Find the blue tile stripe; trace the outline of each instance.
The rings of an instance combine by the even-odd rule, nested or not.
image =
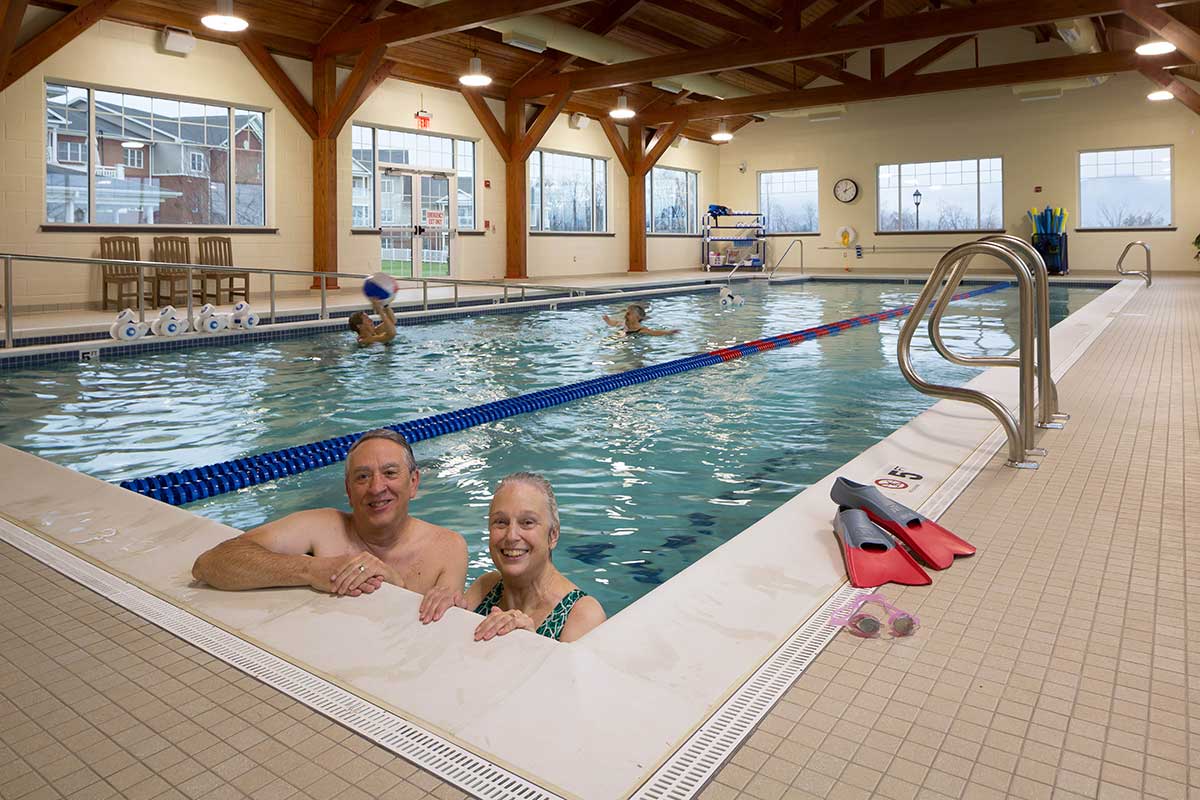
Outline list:
[[[548,408],[591,396],[825,336],[839,334],[844,330],[903,316],[915,307],[908,305],[676,359],[671,361],[387,426],[413,443],[521,414]],[[180,505],[314,469],[342,461],[353,444],[365,431],[196,468],[122,481],[121,487],[172,505]],[[955,295],[955,301],[1000,290],[1013,285],[1006,281]]]

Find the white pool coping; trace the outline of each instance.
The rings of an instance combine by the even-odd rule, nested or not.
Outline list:
[[[11,522],[105,568],[143,588],[438,733],[560,795],[588,799],[628,797],[844,582],[844,568],[830,525],[833,509],[828,494],[832,473],[618,614],[579,642],[565,646],[522,632],[485,644],[471,641],[476,617],[457,608],[435,626],[416,623],[417,595],[388,586],[370,597],[338,599],[301,589],[227,593],[191,585],[190,565],[199,553],[238,531],[8,448],[0,448],[0,514]],[[974,406],[943,400],[835,472],[861,481],[875,480],[897,466],[925,476],[894,496],[916,508],[945,485],[955,495],[966,485],[960,467],[969,463],[978,471],[998,444],[996,419]],[[1061,376],[1141,287],[1140,281],[1124,280],[1055,327],[1051,335],[1055,372]],[[968,383],[1016,406],[1016,370],[995,368]]]

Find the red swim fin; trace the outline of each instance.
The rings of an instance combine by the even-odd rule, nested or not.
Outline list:
[[[866,513],[858,509],[840,508],[835,520],[835,531],[840,541],[850,583],[857,588],[872,588],[889,582],[907,585],[926,585],[931,583],[931,579],[914,559],[869,519]]]
[[[860,509],[866,512],[872,521],[906,544],[920,558],[931,567],[940,570],[951,566],[956,556],[967,556],[976,553],[976,548],[945,528],[903,505],[885,496],[875,487],[854,482],[844,478],[838,478],[831,490],[831,498],[840,505]]]

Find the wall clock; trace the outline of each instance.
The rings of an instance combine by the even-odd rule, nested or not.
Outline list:
[[[833,189],[835,198],[840,201],[846,203],[850,203],[857,197],[859,190],[857,183],[853,180],[849,178],[843,178],[836,181]]]

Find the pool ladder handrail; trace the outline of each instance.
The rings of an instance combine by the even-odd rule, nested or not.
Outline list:
[[[137,309],[139,321],[145,321],[145,268],[186,269],[187,317],[190,328],[194,328],[193,289],[194,272],[230,272],[269,275],[269,313],[265,318],[270,324],[276,321],[276,277],[280,275],[291,277],[311,276],[320,284],[321,304],[319,319],[328,320],[328,280],[342,278],[366,279],[371,275],[359,273],[308,271],[271,268],[170,263],[164,262],[5,253],[0,253],[3,271],[4,347],[11,350],[14,346],[12,265],[20,261],[97,266],[113,265],[135,267],[138,271],[138,300]],[[520,301],[525,301],[527,291],[567,292],[568,296],[612,293],[611,289],[594,289],[548,284],[481,279],[466,279],[435,276],[423,277],[393,276],[397,281],[422,284],[422,310],[429,310],[429,283],[453,286],[453,306],[459,307],[459,286],[489,286],[502,289],[502,298],[496,298],[493,302],[510,303],[509,291],[520,289]]]
[[[1005,431],[1008,447],[1007,465],[1015,468],[1036,469],[1038,465],[1029,456],[1044,455],[1045,451],[1034,447],[1032,422],[1035,405],[1034,401],[1035,295],[1037,284],[1030,268],[1016,251],[1001,242],[983,240],[960,245],[949,250],[937,263],[901,329],[897,345],[898,362],[903,375],[917,390],[934,397],[969,402],[982,406],[996,417]],[[1019,409],[1017,417],[1001,402],[985,392],[967,388],[936,384],[926,381],[916,373],[911,361],[911,341],[931,304],[940,299],[939,291],[948,297],[953,295],[953,289],[943,289],[943,282],[962,269],[963,259],[978,255],[992,256],[1004,264],[1015,274],[1018,285],[1019,309]]]
[[[1049,292],[1048,268],[1039,252],[1027,241],[1011,234],[999,234],[982,237],[979,241],[999,242],[1014,250],[1024,261],[1035,281],[1035,304],[1036,370],[1038,394],[1038,415],[1035,426],[1047,429],[1061,429],[1070,416],[1060,411],[1056,384],[1051,375]],[[951,363],[972,367],[1005,366],[1019,366],[1019,358],[1011,356],[966,356],[954,353],[944,341],[940,329],[941,318],[958,286],[965,275],[974,256],[966,255],[951,273],[950,280],[937,301],[930,317],[928,333],[935,350]]]
[[[780,268],[784,260],[794,245],[800,243],[800,274],[804,276],[804,241],[799,238],[794,238],[789,244],[774,266],[767,275],[768,280],[772,279]]]
[[[1116,269],[1119,274],[1126,276],[1139,276],[1144,279],[1146,287],[1150,287],[1152,282],[1151,248],[1148,243],[1140,240],[1136,240],[1128,243],[1125,247],[1116,265]],[[1123,263],[1130,250],[1138,245],[1145,251],[1145,271],[1127,271],[1123,269]]]

